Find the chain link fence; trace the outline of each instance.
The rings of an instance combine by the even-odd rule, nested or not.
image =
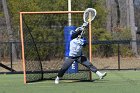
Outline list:
[[[92,63],[99,69],[104,70],[139,70],[140,68],[140,57],[137,57],[133,56],[132,50],[131,45],[132,42],[136,42],[136,41],[124,40],[122,41],[94,41],[93,43],[93,47],[100,46],[100,50],[99,48],[98,51],[94,51],[93,49],[93,59]],[[0,47],[1,45],[0,52],[1,50],[0,63],[0,73],[22,73],[23,70],[22,69],[21,51],[21,46],[20,42],[0,42]],[[15,53],[12,53],[12,45],[14,44],[16,45],[16,55],[17,54],[16,58],[12,55],[15,54]],[[140,46],[140,41],[138,41],[137,40],[137,45]],[[140,53],[140,47],[138,47],[138,53]],[[63,62],[63,57],[61,61]],[[61,45],[62,44],[63,46],[63,43],[59,44]],[[54,44],[54,46],[56,45],[58,44]],[[128,55],[128,54],[132,54],[132,55]],[[47,44],[46,42],[45,46]]]

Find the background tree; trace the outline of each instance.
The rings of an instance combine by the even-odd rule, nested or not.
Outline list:
[[[136,38],[135,22],[134,7],[134,5],[133,0],[106,0],[107,10],[108,8],[107,24],[107,31],[108,29],[110,33],[111,32],[113,36],[113,40],[114,38],[116,41],[117,37],[119,39],[128,39],[134,41],[138,40]],[[134,55],[137,56],[138,56],[137,47],[137,46],[136,42],[132,42],[132,50]]]
[[[14,42],[13,31],[11,25],[9,12],[7,7],[7,3],[6,0],[2,0],[3,8],[6,22],[8,35],[8,40],[9,42]],[[13,43],[11,45],[12,52],[11,50],[12,54],[12,60],[16,60],[17,59],[16,48],[15,44]]]
[[[136,36],[134,32],[134,15],[132,15],[134,11],[133,6],[133,2],[132,2],[129,0],[72,0],[72,10],[75,11],[82,11],[86,9],[87,8],[92,7],[96,9],[97,11],[97,15],[95,19],[93,25],[92,23],[92,28],[93,40],[122,40],[127,39],[132,40],[132,35],[133,37],[133,41],[135,36]],[[19,29],[19,12],[24,11],[65,11],[69,10],[66,8],[68,7],[67,0],[7,0],[8,8],[9,9],[11,25],[13,30],[12,32],[13,34],[13,38],[15,41],[19,41],[20,40]],[[67,15],[66,15],[62,17],[53,15],[54,16],[47,16],[49,17],[41,16],[36,16],[32,17],[28,16],[24,16],[26,17],[25,21],[29,23],[28,24],[33,30],[31,31],[34,31],[34,35],[36,38],[36,40],[41,41],[42,38],[45,41],[48,35],[54,34],[60,36],[64,33],[49,33],[51,32],[50,30],[52,26],[52,22],[53,23],[58,27],[64,27],[62,26],[67,25]],[[39,33],[38,30],[43,33],[44,29],[38,26],[39,27],[33,27],[33,21],[37,23],[39,23],[39,22],[48,26],[48,32],[44,34]],[[75,21],[73,20],[78,20],[81,18],[77,17],[72,17],[73,19],[72,25],[80,26],[81,25],[83,21],[81,19],[81,22]],[[133,50],[134,54],[137,54],[137,49],[136,43],[133,43]],[[59,22],[55,21],[55,19],[57,20],[61,19],[63,21]],[[99,46],[94,49],[92,50],[94,51],[98,50]],[[50,41],[54,40],[57,38],[52,38],[48,40]],[[47,19],[42,21],[39,19],[44,19],[42,18]],[[1,13],[2,16],[5,13]],[[58,41],[62,41],[60,38]],[[48,20],[49,20],[49,22],[45,21]],[[134,1],[139,1],[137,0],[136,0]],[[60,29],[63,30],[62,28]],[[130,11],[131,9],[131,13]]]

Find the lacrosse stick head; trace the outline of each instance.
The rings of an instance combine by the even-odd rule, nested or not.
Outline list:
[[[90,17],[91,20],[90,21],[93,21],[97,13],[95,9],[91,8],[87,8],[84,12],[83,16],[83,20],[86,24],[87,23],[89,22],[89,16],[91,13],[91,19]]]

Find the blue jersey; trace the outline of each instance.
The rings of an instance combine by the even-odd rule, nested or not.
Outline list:
[[[72,39],[70,42],[70,47],[69,56],[76,57],[77,57],[82,55],[82,50],[83,46],[85,43],[85,41],[83,39],[79,38],[74,38],[76,39]]]

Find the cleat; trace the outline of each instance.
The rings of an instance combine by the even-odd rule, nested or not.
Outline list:
[[[108,74],[105,72],[103,73],[101,73],[103,74],[98,77],[101,79],[102,79]]]
[[[57,76],[55,80],[55,84],[59,84],[59,77]]]
[[[101,79],[102,79],[108,74],[106,72],[102,73],[98,71],[97,70],[96,75]]]

